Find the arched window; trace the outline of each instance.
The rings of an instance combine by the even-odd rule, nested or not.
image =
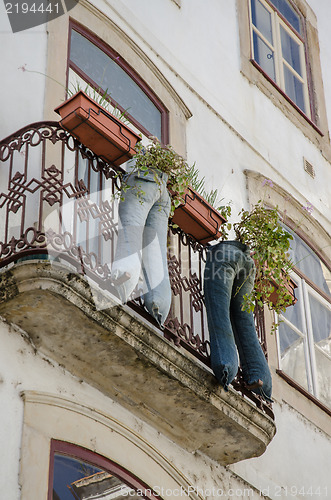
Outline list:
[[[147,499],[152,500],[160,499],[159,495],[156,497],[151,489],[140,481],[126,470],[120,466],[100,455],[79,446],[62,441],[51,440],[50,475],[48,500],[91,500],[96,499],[111,500],[129,498],[133,500]]]
[[[71,22],[70,26],[68,63],[69,67],[69,83],[77,77],[95,88],[100,89],[101,94],[107,94],[113,105],[123,112],[131,123],[146,136],[152,135],[157,137],[164,143],[168,143],[168,111],[151,89],[126,61],[115,51],[96,36],[81,26]]]
[[[291,257],[294,264],[293,277],[298,286],[296,293],[298,301],[294,306],[287,308],[286,313],[280,317],[281,321],[278,332],[278,348],[280,373],[284,373],[302,389],[316,398],[326,406],[331,407],[331,270],[329,264],[322,259],[298,234],[288,229],[293,237],[291,244]]]

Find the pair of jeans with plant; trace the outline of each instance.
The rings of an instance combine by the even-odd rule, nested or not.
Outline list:
[[[123,304],[129,300],[139,281],[145,307],[162,327],[169,313],[171,302],[171,290],[168,272],[167,259],[167,241],[168,221],[171,202],[167,187],[167,174],[152,169],[148,172],[138,173],[128,173],[125,182],[127,189],[122,193],[119,205],[119,225],[118,238],[115,256],[111,272],[111,277]]]
[[[243,296],[253,290],[255,276],[255,266],[248,247],[237,241],[223,241],[209,248],[204,277],[204,290],[208,324],[210,337],[211,359],[211,365],[216,377],[225,390],[237,375],[238,369],[238,354],[243,373],[243,377],[248,387],[268,401],[271,401],[272,384],[270,371],[267,362],[256,333],[253,314],[242,310]]]

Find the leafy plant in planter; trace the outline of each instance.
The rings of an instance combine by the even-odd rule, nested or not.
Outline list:
[[[191,168],[184,159],[174,151],[171,146],[162,146],[156,137],[151,137],[152,142],[146,146],[140,143],[136,145],[135,163],[126,180],[133,174],[143,178],[148,175],[153,175],[155,182],[159,182],[159,172],[165,172],[168,176],[167,186],[171,196],[171,209],[170,216],[173,226],[178,226],[185,232],[204,244],[223,235],[221,227],[226,220],[224,215],[211,205],[209,201],[215,202],[217,195],[217,189],[208,194],[204,189],[204,179],[198,179],[198,171],[193,164]],[[137,196],[143,199],[142,183],[137,183],[134,188]],[[124,177],[122,193],[128,188]],[[200,193],[193,188],[192,184],[197,187]]]
[[[40,72],[28,70],[24,64],[20,69],[24,72],[40,74],[48,78],[64,88],[68,97],[64,102],[54,109],[61,117],[60,123],[62,127],[73,135],[83,144],[105,160],[112,163],[116,168],[133,156],[136,143],[141,140],[140,136],[137,134],[127,125],[128,121],[125,116],[126,111],[122,112],[112,104],[108,90],[102,91],[100,87],[94,87],[90,84],[86,84],[83,91],[80,82],[71,83],[72,89],[65,86],[53,78]]]
[[[244,296],[245,301],[243,306],[246,311],[253,311],[256,303],[260,306],[267,304],[269,308],[278,313],[285,311],[286,307],[290,306],[295,302],[294,295],[294,289],[296,286],[290,277],[289,272],[293,265],[288,254],[292,237],[280,223],[278,208],[268,208],[264,206],[263,200],[259,200],[251,211],[242,209],[239,214],[241,217],[239,222],[233,225],[237,240],[246,245],[250,248],[256,267],[256,273],[255,286],[252,293],[248,296]]]
[[[171,145],[162,146],[159,140],[155,137],[150,137],[151,143],[147,145],[140,143],[136,144],[134,157],[135,162],[128,175],[137,175],[142,178],[148,174],[153,173],[155,182],[160,183],[158,173],[161,172],[168,174],[168,188],[172,196],[172,204],[170,214],[171,218],[175,210],[183,201],[185,190],[188,186],[189,182],[189,174],[190,168],[184,158],[175,152]],[[135,187],[137,196],[141,198],[144,193],[139,185]],[[128,189],[127,181],[122,182],[122,188],[124,191]]]
[[[242,370],[243,378],[248,388],[271,402],[272,380],[269,367],[256,334],[253,313],[255,306],[266,304],[277,313],[284,311],[287,306],[293,304],[293,296],[290,292],[290,280],[289,271],[292,265],[288,253],[292,236],[281,226],[277,208],[269,209],[265,206],[263,200],[259,200],[250,211],[242,209],[239,213],[240,219],[233,227],[237,240],[223,240],[208,248],[204,277],[204,293],[208,325],[210,337],[211,365],[216,377],[226,391],[238,372],[238,355]],[[276,297],[274,297],[276,288],[278,288]]]
[[[189,182],[190,188],[203,197],[204,203],[214,208],[212,212],[210,208],[210,216],[218,221],[219,226],[216,233],[212,234],[212,237],[208,237],[207,241],[221,237],[222,239],[226,239],[228,235],[228,231],[231,229],[232,225],[226,222],[231,215],[231,202],[228,204],[223,204],[224,198],[220,199],[218,189],[205,190],[205,176],[201,177],[200,173],[194,163],[189,171]]]
[[[106,111],[105,106],[110,103],[104,96],[100,96],[99,103],[84,92],[80,90],[54,110],[61,115],[61,125],[95,153],[117,167],[131,158],[135,152],[134,149],[136,143],[142,139],[124,123],[113,114]]]

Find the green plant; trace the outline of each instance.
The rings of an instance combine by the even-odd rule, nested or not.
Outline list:
[[[121,111],[118,107],[113,105],[110,97],[111,93],[110,93],[107,88],[104,92],[100,87],[95,87],[87,83],[85,87],[81,87],[80,83],[78,81],[75,83],[71,83],[73,90],[66,88],[67,93],[69,97],[71,97],[80,91],[84,92],[88,96],[92,99],[101,107],[114,116],[119,120],[126,124],[129,124],[129,121],[126,116],[129,108],[123,111]]]
[[[290,280],[289,272],[293,265],[288,254],[292,237],[281,224],[278,208],[269,208],[265,206],[263,200],[259,200],[250,211],[242,209],[240,213],[240,221],[233,225],[237,240],[246,245],[251,249],[256,266],[256,275],[255,286],[252,293],[248,296],[244,296],[244,303],[243,308],[248,311],[253,311],[256,303],[260,306],[266,304],[277,313],[283,312],[287,306],[292,305],[293,298],[289,291],[288,284]],[[276,303],[272,303],[270,297],[277,287],[278,299]]]
[[[224,200],[219,198],[218,189],[214,189],[207,191],[205,187],[205,176],[201,177],[198,169],[194,163],[190,168],[189,166],[188,177],[189,185],[196,191],[212,206],[220,211],[225,207],[222,205],[218,205]]]
[[[224,198],[219,198],[218,189],[214,189],[207,191],[205,187],[205,176],[200,177],[200,173],[194,163],[189,169],[188,176],[188,181],[190,186],[196,191],[212,206],[221,213],[221,215],[227,220],[231,215],[231,202],[228,204],[221,204],[224,202]],[[228,235],[228,232],[231,228],[231,224],[224,224],[222,227],[222,238],[226,239]]]
[[[172,216],[176,208],[184,201],[183,197],[186,189],[189,183],[189,170],[190,168],[184,158],[175,152],[171,145],[163,146],[156,137],[150,137],[151,142],[147,145],[143,145],[142,143],[138,143],[135,148],[136,152],[134,156],[135,163],[127,178],[133,174],[139,172],[139,176],[143,177],[149,173],[154,172],[154,181],[160,184],[160,179],[158,175],[158,171],[168,174],[168,188],[171,193],[171,211],[170,216]],[[137,196],[142,198],[144,193],[140,185],[135,187]],[[128,188],[125,178],[122,182],[122,192],[125,192]]]

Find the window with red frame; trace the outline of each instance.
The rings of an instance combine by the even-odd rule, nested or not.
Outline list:
[[[308,118],[312,118],[310,106],[306,57],[306,45],[304,19],[290,0],[250,0],[252,55],[253,60],[272,82],[276,84],[284,93]]]
[[[49,486],[48,500],[94,500],[92,499],[104,500],[128,498],[135,500],[142,500],[140,499],[153,500],[160,499],[159,495],[154,495],[153,491],[136,477],[120,466],[100,455],[89,450],[67,442],[52,440],[51,447]]]
[[[71,23],[69,39],[69,90],[71,81],[77,81],[77,77],[98,90],[109,98],[114,107],[125,113],[126,118],[139,130],[146,136],[155,136],[164,144],[168,143],[168,113],[166,108],[147,84],[121,56],[96,36],[81,26]]]

